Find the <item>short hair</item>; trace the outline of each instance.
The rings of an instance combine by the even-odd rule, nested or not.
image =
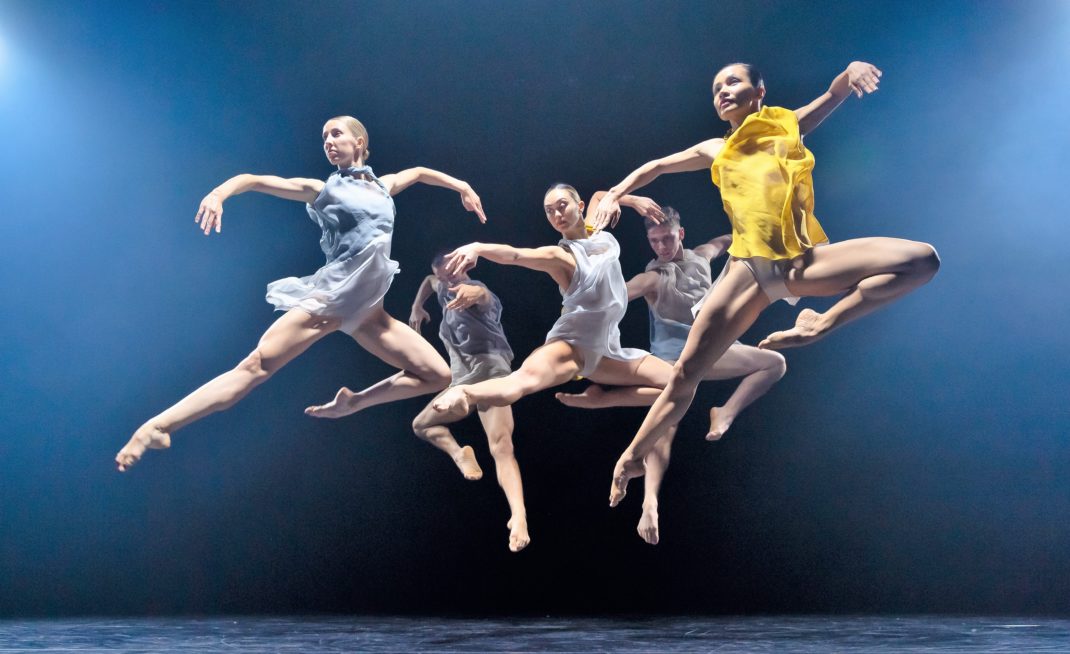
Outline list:
[[[559,182],[551,185],[544,194],[544,196],[555,190],[565,190],[577,203],[582,202],[581,197],[577,190],[572,186],[568,184]]]
[[[453,251],[452,249],[444,249],[437,252],[433,257],[430,265],[434,268],[438,268],[442,266],[445,262],[446,257],[449,253]]]
[[[763,75],[753,64],[741,62],[733,62],[723,66],[717,71],[718,73],[728,67],[733,66],[740,66],[744,68],[748,76],[750,81],[755,88],[760,88],[765,87],[765,83]]]
[[[648,217],[644,217],[644,227],[648,230],[655,227],[662,226],[666,226],[677,229],[681,227],[681,218],[679,212],[670,206],[664,206],[662,210],[666,218],[660,223],[654,221]]]
[[[361,137],[365,140],[365,145],[362,159],[366,162],[370,157],[370,143],[368,133],[364,125],[358,120],[352,116],[344,115],[331,118],[326,122],[335,121],[341,121],[354,136]]]

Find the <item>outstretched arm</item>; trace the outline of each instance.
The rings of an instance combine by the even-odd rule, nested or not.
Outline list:
[[[517,248],[502,244],[477,243],[462,246],[447,255],[445,261],[446,269],[452,273],[466,272],[475,266],[479,258],[483,257],[493,262],[505,265],[515,265],[547,273],[562,287],[568,287],[575,269],[575,262],[572,255],[559,246],[547,246],[536,248]]]
[[[794,110],[799,122],[800,134],[805,135],[811,132],[853,92],[860,98],[865,93],[872,93],[877,91],[882,72],[870,63],[855,61],[836,77],[826,92],[804,107]]]
[[[266,175],[241,174],[231,178],[217,187],[201,200],[195,221],[207,236],[213,228],[218,234],[221,230],[222,204],[228,197],[251,191],[259,192],[286,199],[309,203],[314,201],[324,186],[324,182],[316,179],[300,178],[284,178]]]
[[[656,291],[656,286],[659,274],[655,271],[646,271],[635,276],[626,283],[629,302],[641,297],[653,296]]]
[[[430,321],[430,316],[423,306],[435,290],[436,278],[432,275],[428,275],[424,279],[419,288],[413,303],[408,324],[412,329],[418,333],[420,332],[422,323]]]
[[[708,168],[725,141],[719,137],[698,144],[688,149],[642,165],[609,190],[599,202],[591,223],[596,231],[609,226],[615,226],[619,218],[621,199],[633,191],[645,186],[662,174],[696,171]]]
[[[459,193],[463,204],[466,210],[476,213],[481,223],[486,223],[486,217],[482,207],[480,199],[469,184],[439,171],[424,167],[415,167],[392,174],[385,175],[379,179],[387,189],[391,196],[398,194],[416,182],[448,188]]]
[[[730,247],[732,240],[732,236],[728,234],[717,237],[703,244],[693,248],[694,252],[710,261],[717,258],[726,251]]]

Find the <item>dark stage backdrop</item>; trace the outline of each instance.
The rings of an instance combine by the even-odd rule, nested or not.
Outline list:
[[[1068,140],[1070,5],[1064,2],[359,2],[9,2],[0,5],[0,273],[4,295],[0,339],[0,615],[331,611],[505,613],[774,612],[1069,612],[1070,482],[1065,204]],[[412,436],[408,424],[427,398],[380,407],[338,422],[309,420],[301,409],[330,398],[339,386],[362,387],[392,372],[342,335],[326,338],[237,407],[179,432],[170,451],[151,454],[127,475],[115,473],[111,457],[141,422],[243,357],[274,318],[263,297],[266,282],[319,267],[318,231],[299,204],[250,194],[227,202],[223,234],[206,238],[192,226],[197,202],[215,185],[240,172],[327,177],[319,134],[326,117],[351,112],[367,124],[377,173],[425,164],[465,179],[481,194],[490,222],[481,228],[450,191],[420,186],[399,196],[394,255],[403,265],[385,304],[403,320],[434,251],[477,239],[532,246],[555,241],[540,209],[543,190],[566,180],[589,196],[643,162],[724,132],[711,107],[711,76],[726,62],[749,60],[765,71],[770,104],[797,107],[809,101],[853,59],[872,61],[886,72],[879,94],[848,101],[807,142],[816,155],[816,211],[834,240],[884,234],[932,242],[944,265],[929,287],[807,349],[787,352],[789,374],[717,444],[704,442],[704,407],[724,399],[732,384],[705,384],[682,427],[661,499],[662,544],[650,548],[636,536],[641,483],[617,510],[606,507],[611,467],[642,419],[643,410],[587,412],[560,407],[549,392],[518,402],[516,436],[534,543],[519,556],[507,552],[506,510],[478,424],[463,422],[458,435],[475,446],[488,476],[465,483],[447,458]],[[545,275],[481,263],[474,273],[503,296],[506,328],[518,354],[535,348],[560,311],[558,290]],[[682,212],[692,245],[727,231],[727,221],[707,173],[660,179],[645,191]],[[625,274],[638,272],[651,257],[639,219],[626,213],[617,231]],[[780,302],[743,338],[749,343],[792,322],[795,310]],[[645,346],[646,308],[638,305],[622,324],[625,345]]]

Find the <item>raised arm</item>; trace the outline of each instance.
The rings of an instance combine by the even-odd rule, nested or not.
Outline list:
[[[718,257],[725,252],[730,247],[732,240],[732,236],[728,234],[717,237],[703,244],[693,248],[694,252],[710,261]]]
[[[493,262],[505,265],[515,265],[547,273],[563,288],[569,285],[576,266],[573,256],[558,246],[547,246],[536,248],[517,248],[502,244],[490,244],[478,242],[459,247],[446,256],[446,269],[452,273],[466,272],[475,266],[479,258],[483,257]]]
[[[647,297],[652,298],[656,291],[658,276],[658,271],[646,271],[635,276],[626,282],[629,303],[630,302],[640,297]]]
[[[441,172],[425,167],[415,167],[392,174],[385,175],[379,179],[387,189],[391,196],[397,195],[415,183],[419,183],[451,189],[459,193],[463,204],[466,210],[473,212],[477,215],[481,223],[486,223],[486,217],[479,197],[474,191],[470,184]]]
[[[286,199],[309,203],[314,201],[324,186],[324,182],[316,179],[300,178],[284,178],[266,175],[241,174],[231,178],[217,187],[201,200],[195,221],[207,236],[213,228],[218,234],[221,230],[222,204],[228,197],[251,191],[259,192]]]
[[[872,93],[877,91],[882,72],[870,63],[854,61],[846,69],[835,78],[826,92],[804,107],[795,110],[801,134],[805,135],[811,132],[853,92],[860,98],[865,93]]]
[[[645,163],[627,176],[619,183],[606,192],[598,204],[591,222],[596,232],[608,226],[615,226],[619,218],[621,199],[633,191],[645,186],[662,174],[666,174],[701,170],[709,168],[724,142],[723,138],[715,138],[698,144],[686,150]]]
[[[423,322],[430,321],[430,316],[423,306],[435,291],[435,285],[437,281],[434,275],[427,275],[419,287],[413,303],[408,324],[415,331],[419,333]]]

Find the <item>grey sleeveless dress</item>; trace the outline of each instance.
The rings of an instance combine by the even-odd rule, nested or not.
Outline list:
[[[702,300],[712,286],[712,272],[708,260],[689,249],[684,249],[682,260],[660,263],[655,259],[646,266],[646,271],[657,271],[658,277],[655,301],[649,304],[651,354],[667,361],[678,361],[693,323],[692,307]]]
[[[382,300],[399,268],[398,263],[389,258],[395,211],[393,201],[386,189],[368,166],[343,169],[331,174],[316,200],[307,206],[308,215],[322,230],[320,245],[326,257],[326,264],[310,276],[285,278],[268,284],[266,300],[282,311],[298,308],[316,316],[341,319],[341,330],[351,333],[367,315],[368,311]],[[370,179],[360,179],[363,174]]]
[[[511,372],[511,362],[514,355],[501,326],[502,305],[500,299],[481,282],[471,279],[457,283],[479,286],[489,291],[492,300],[490,306],[484,307],[477,305],[461,310],[447,310],[446,305],[456,297],[449,289],[448,283],[436,282],[437,298],[442,311],[439,335],[449,354],[451,373],[451,386],[474,383],[507,375]]]

